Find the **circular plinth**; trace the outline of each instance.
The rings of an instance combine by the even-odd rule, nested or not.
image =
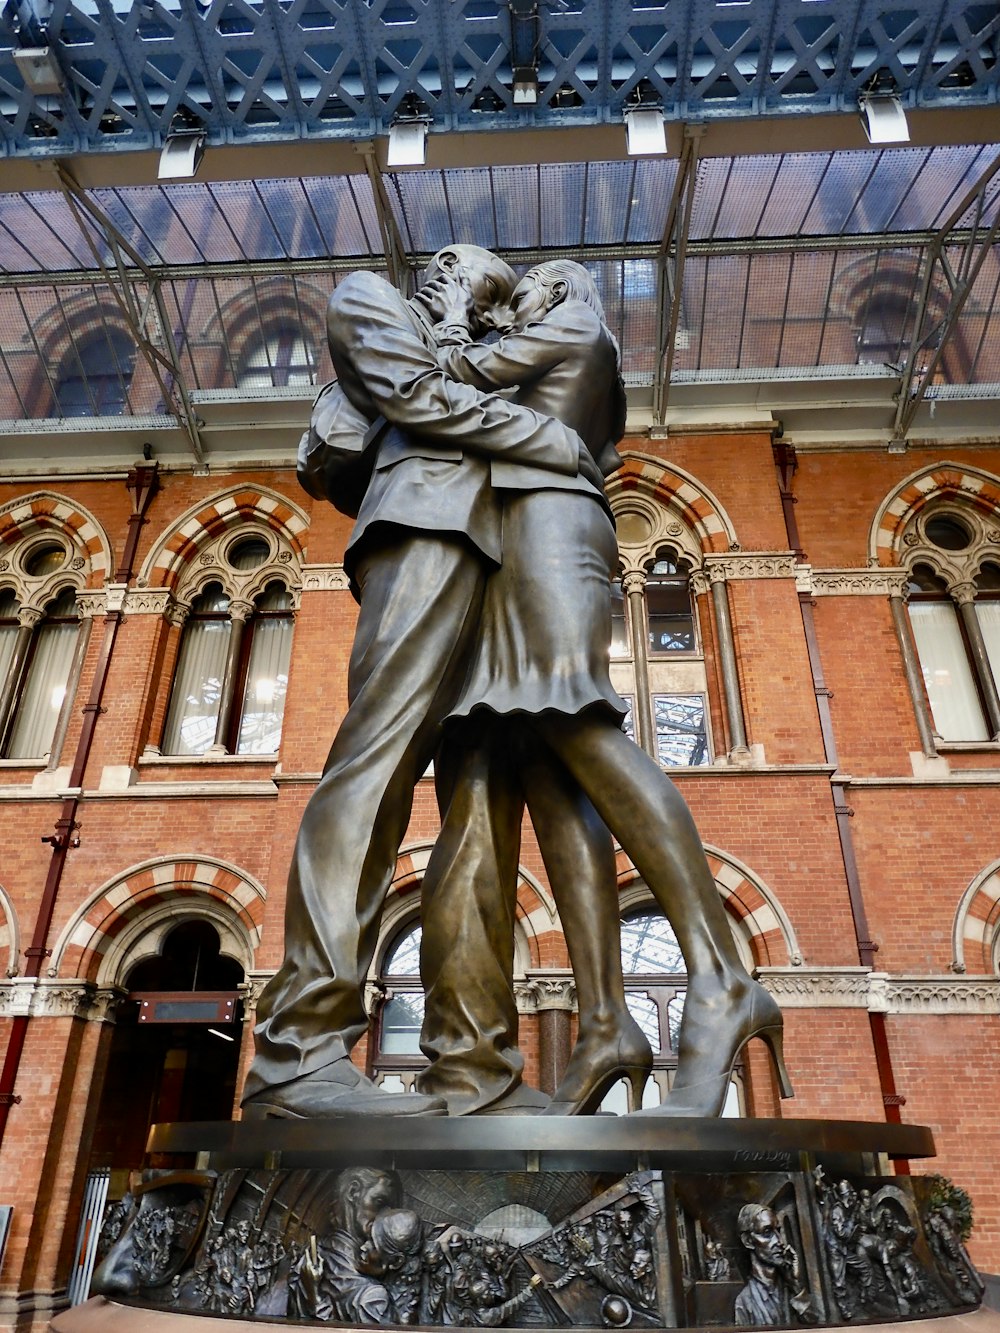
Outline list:
[[[652,1169],[713,1171],[795,1169],[805,1156],[861,1159],[882,1154],[892,1159],[934,1157],[933,1133],[925,1126],[845,1121],[777,1119],[714,1119],[639,1117],[496,1117],[407,1119],[404,1130],[394,1118],[217,1122],[155,1125],[151,1131],[147,1150],[153,1154],[198,1157],[200,1167],[222,1170],[246,1168],[339,1168],[358,1164],[392,1170],[414,1166],[425,1169],[518,1171],[633,1170],[640,1161]]]

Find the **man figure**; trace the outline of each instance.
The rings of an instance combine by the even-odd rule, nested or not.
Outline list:
[[[801,1286],[799,1258],[793,1247],[785,1244],[778,1220],[773,1210],[761,1204],[751,1203],[742,1207],[738,1216],[737,1225],[741,1241],[750,1253],[751,1272],[749,1280],[736,1298],[734,1320],[737,1325],[762,1326],[788,1325],[793,1311],[803,1323],[816,1323],[817,1318],[807,1291]]]
[[[507,265],[479,247],[454,245],[434,258],[425,284],[410,302],[373,273],[354,273],[340,283],[329,304],[328,327],[331,353],[341,389],[318,403],[323,429],[334,415],[371,425],[365,444],[374,465],[344,562],[361,605],[348,679],[348,708],[319,784],[304,813],[289,878],[283,965],[260,996],[255,1052],[243,1104],[251,1114],[302,1116],[445,1113],[443,1100],[418,1094],[383,1094],[351,1064],[348,1054],[367,1027],[362,988],[374,952],[382,906],[409,817],[415,784],[435,753],[441,724],[461,685],[487,573],[501,559],[501,512],[490,485],[490,459],[504,459],[573,477],[590,462],[576,433],[556,421],[449,379],[436,364],[435,327],[446,312],[460,311],[467,328],[483,333],[493,306],[508,299],[516,280]]]

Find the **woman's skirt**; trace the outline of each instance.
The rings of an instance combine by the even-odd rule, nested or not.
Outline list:
[[[614,527],[599,499],[578,492],[541,490],[528,492],[508,491],[504,496],[502,565],[487,581],[480,625],[466,684],[451,717],[462,717],[483,706],[499,714],[556,712],[571,715],[597,704],[609,710],[620,723],[628,708],[612,687],[609,674],[611,630],[610,583],[618,558]]]

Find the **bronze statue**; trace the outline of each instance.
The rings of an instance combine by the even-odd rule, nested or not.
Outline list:
[[[626,1009],[621,975],[611,830],[630,855],[675,930],[690,976],[675,1089],[658,1114],[718,1115],[738,1051],[754,1035],[768,1040],[782,1076],[780,1011],[739,960],[691,815],[672,782],[619,730],[624,707],[608,680],[609,580],[616,562],[613,520],[603,494],[602,471],[614,466],[625,413],[616,352],[590,275],[577,264],[545,265],[516,286],[513,331],[492,347],[470,347],[515,285],[510,268],[478,247],[452,246],[435,258],[426,284],[409,303],[374,274],[351,274],[332,297],[327,328],[340,387],[320,394],[299,472],[307,488],[359,513],[344,562],[362,607],[349,672],[349,707],[301,826],[289,880],[285,963],[263,993],[244,1105],[250,1113],[297,1116],[539,1110],[547,1099],[522,1085],[510,968],[520,813],[528,802],[563,920],[580,996],[580,1038],[550,1111],[591,1111],[618,1077],[629,1077],[637,1101],[651,1062],[648,1045]],[[348,1054],[367,1026],[361,992],[416,782],[433,756],[447,717],[453,730],[437,761],[444,827],[425,879],[424,973],[428,1005],[423,1041],[431,1063],[416,1094],[383,1094],[353,1067]],[[519,386],[513,403],[495,392]]]

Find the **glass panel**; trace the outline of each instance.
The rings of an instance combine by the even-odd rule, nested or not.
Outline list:
[[[687,580],[664,580],[649,578],[645,590],[649,647],[650,654],[694,651],[695,645],[693,618]]]
[[[645,994],[633,992],[626,992],[626,1001],[629,1011],[645,1035],[654,1054],[659,1054],[661,1050],[659,1015],[657,1004]]]
[[[995,684],[1000,688],[1000,599],[975,602],[977,615],[986,646],[990,666]]]
[[[237,754],[274,754],[279,748],[287,687],[292,633],[292,620],[285,617],[252,621],[252,640],[241,712]]]
[[[972,741],[989,739],[955,608],[950,602],[912,602],[908,609],[927,694],[936,730],[945,741]]]
[[[621,955],[623,972],[627,974],[648,974],[683,975],[687,971],[684,959],[671,926],[661,914],[653,910],[628,914],[621,922]]]
[[[162,746],[164,754],[184,756],[204,753],[214,742],[221,699],[221,689],[228,652],[231,625],[228,619],[190,621],[185,629]]]
[[[315,382],[316,357],[312,348],[297,331],[289,329],[272,335],[253,349],[247,357],[238,379],[238,388],[261,388],[309,385]]]
[[[0,689],[2,689],[13,655],[19,628],[17,621],[18,603],[12,590],[4,589],[0,591]]]
[[[382,968],[382,975],[386,977],[419,976],[419,960],[422,931],[420,925],[415,925],[395,941],[385,957]]]
[[[122,333],[110,330],[106,335],[91,337],[72,353],[63,365],[55,391],[54,414],[64,418],[97,415],[122,415],[125,410],[135,362],[135,349]]]
[[[672,1050],[677,1052],[679,1043],[679,1034],[686,996],[686,991],[681,991],[669,1001],[667,1009],[669,1042]]]
[[[616,579],[611,585],[611,622],[612,626],[611,645],[611,658],[626,658],[630,656],[625,607],[625,601],[621,581]]]
[[[74,623],[55,624],[43,621],[38,628],[27,679],[21,695],[7,751],[8,758],[43,758],[49,754],[56,726],[65,697],[77,639],[78,626]]]
[[[657,751],[660,764],[665,767],[678,766],[702,766],[709,763],[709,758],[705,708],[705,697],[701,695],[653,695],[657,731]]]
[[[393,995],[386,1003],[382,1011],[381,1022],[381,1052],[386,1055],[420,1055],[419,1037],[424,1015],[424,995],[420,992],[406,992]]]
[[[622,694],[620,696],[627,705],[627,711],[622,723],[622,730],[631,740],[636,741],[635,730],[633,700],[631,695]]]

